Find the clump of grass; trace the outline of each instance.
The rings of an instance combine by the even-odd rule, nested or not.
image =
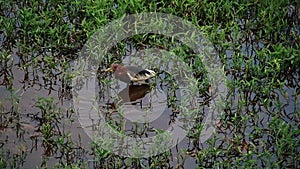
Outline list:
[[[78,57],[78,52],[90,36],[105,24],[124,15],[145,12],[162,12],[175,15],[189,20],[207,35],[208,39],[212,42],[224,65],[228,79],[229,95],[225,101],[227,105],[214,137],[206,143],[201,143],[198,138],[201,124],[194,127],[194,134],[188,139],[192,141],[199,167],[230,167],[234,166],[248,168],[274,167],[291,168],[299,166],[299,158],[294,154],[299,154],[298,131],[295,127],[299,122],[299,107],[297,102],[299,93],[299,36],[299,2],[295,0],[287,1],[263,1],[243,2],[235,0],[203,1],[141,1],[137,0],[107,1],[94,1],[68,0],[64,2],[46,1],[15,1],[9,0],[0,2],[0,38],[0,85],[8,88],[12,95],[9,101],[13,104],[11,111],[2,113],[1,118],[7,119],[2,122],[1,127],[13,126],[20,138],[23,134],[21,122],[27,120],[23,115],[23,110],[19,107],[20,99],[13,87],[15,75],[13,69],[18,69],[24,71],[24,77],[21,81],[25,89],[31,88],[34,84],[38,84],[51,93],[56,85],[61,85],[59,94],[67,94],[71,87],[70,81],[71,75],[63,72],[71,69],[72,61]],[[65,118],[60,109],[56,107],[54,99],[46,98],[39,98],[36,105],[39,111],[33,118],[38,125],[42,134],[45,151],[49,158],[59,151],[63,159],[61,163],[66,162],[62,167],[81,167],[75,150],[77,146],[70,138],[71,133],[66,133],[60,120]],[[193,54],[188,47],[161,35],[145,34],[126,39],[112,48],[102,67],[107,67],[111,62],[120,61],[128,51],[127,47],[131,44],[137,50],[155,48],[171,51],[177,55],[194,70],[194,75],[198,80],[200,88],[199,94],[203,99],[203,103],[209,103],[209,97],[207,93],[210,83],[206,76],[201,59]],[[93,153],[96,158],[95,166],[108,167],[120,167],[124,165],[130,167],[143,167],[168,166],[169,153],[147,159],[134,159],[118,157],[110,153],[98,150]],[[178,111],[176,104],[176,98],[173,94],[176,88],[170,87],[169,98],[169,106]],[[0,166],[6,166],[18,167],[17,162],[10,163],[1,158]],[[110,84],[108,80],[101,79],[104,86]]]

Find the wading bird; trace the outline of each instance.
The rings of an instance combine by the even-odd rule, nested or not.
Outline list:
[[[155,76],[155,71],[147,69],[143,69],[139,67],[133,66],[124,66],[117,64],[113,64],[107,69],[103,71],[106,72],[112,71],[115,77],[121,81],[128,83],[136,82],[141,84],[145,84],[147,80]]]

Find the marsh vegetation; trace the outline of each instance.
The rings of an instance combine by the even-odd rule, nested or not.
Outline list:
[[[266,0],[246,1],[235,0],[201,1],[158,1],[121,0],[117,1],[68,0],[63,2],[52,1],[38,1],[0,0],[0,7],[0,146],[0,168],[177,168],[298,168],[300,159],[300,14],[300,3],[296,0],[287,1],[283,0],[273,1]],[[133,158],[118,156],[100,147],[85,134],[78,121],[78,116],[72,105],[72,78],[77,75],[73,68],[85,43],[98,30],[110,22],[123,16],[144,12],[160,12],[174,15],[189,21],[205,34],[212,44],[222,62],[227,79],[228,94],[224,102],[226,106],[217,124],[215,133],[204,144],[199,139],[202,128],[201,122],[204,111],[199,111],[198,123],[184,140],[171,150],[149,158]],[[115,80],[111,74],[98,74],[98,99],[106,119],[113,128],[128,135],[143,136],[158,134],[179,116],[176,94],[178,88],[169,74],[161,69],[154,85],[139,87],[140,97],[136,99],[128,98],[135,107],[142,109],[150,105],[141,103],[141,98],[151,98],[154,88],[167,93],[162,103],[155,106],[166,106],[165,111],[159,119],[151,124],[125,123],[121,116],[115,112],[114,101],[111,95],[111,85]],[[208,106],[211,98],[209,92],[210,84],[203,62],[188,47],[171,38],[153,34],[141,34],[123,40],[113,46],[98,69],[103,70],[113,63],[120,63],[126,57],[144,49],[156,48],[173,52],[193,70],[193,77],[197,79],[199,101],[201,106]],[[122,88],[115,88],[115,95],[121,92]],[[125,90],[136,92],[131,88]]]

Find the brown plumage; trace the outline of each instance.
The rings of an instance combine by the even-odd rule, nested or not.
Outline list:
[[[143,69],[139,67],[131,66],[124,66],[117,64],[112,64],[109,68],[104,71],[106,72],[111,71],[113,72],[115,77],[120,80],[126,83],[134,82],[141,83],[141,84],[146,82],[145,81],[155,76],[156,73],[152,70],[147,69]]]

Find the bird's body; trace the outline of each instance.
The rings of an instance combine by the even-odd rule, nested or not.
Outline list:
[[[115,77],[120,80],[126,83],[134,82],[141,83],[141,84],[146,82],[145,81],[155,76],[155,72],[152,70],[147,69],[143,69],[139,67],[131,66],[122,66],[118,64],[112,64],[110,68],[106,69],[105,72],[111,71],[114,72]]]

